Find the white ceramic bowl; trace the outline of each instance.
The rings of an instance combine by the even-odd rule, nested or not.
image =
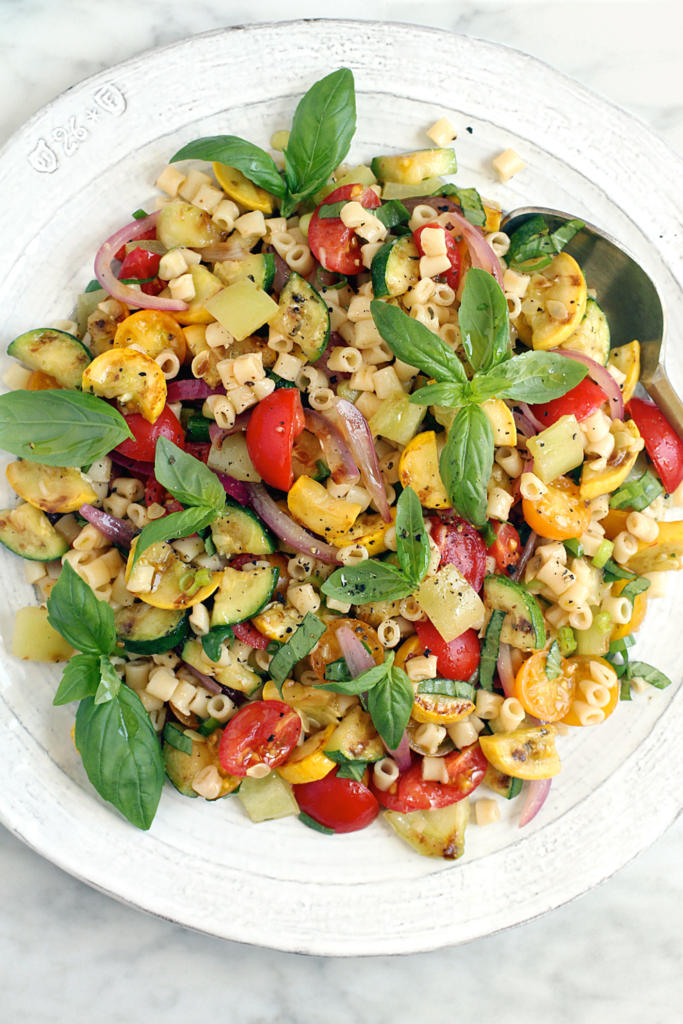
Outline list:
[[[132,59],[76,86],[31,118],[0,154],[0,193],[4,198],[0,251],[0,301],[3,341],[64,316],[91,276],[95,249],[140,206],[151,208],[154,178],[179,146],[201,135],[238,134],[266,147],[273,130],[289,126],[297,98],[317,79],[342,64],[354,69],[358,95],[358,127],[350,159],[425,147],[424,130],[445,113],[458,129],[459,184],[473,185],[508,209],[530,203],[563,209],[601,226],[629,246],[658,284],[674,328],[683,320],[683,260],[676,225],[683,221],[681,160],[643,124],[522,52],[409,25],[318,21],[257,26],[210,33]],[[636,651],[675,679],[669,690],[625,704],[598,730],[577,730],[561,744],[564,767],[540,816],[521,833],[516,826],[520,801],[504,808],[506,820],[496,827],[468,829],[466,856],[455,865],[418,857],[380,821],[362,833],[326,838],[292,819],[253,826],[237,801],[187,801],[168,785],[149,833],[136,831],[92,791],[69,737],[74,707],[52,708],[59,669],[13,660],[9,655],[14,610],[36,601],[16,557],[2,548],[0,695],[1,819],[24,841],[73,875],[128,903],[212,935],[288,950],[333,956],[416,952],[467,941],[545,913],[603,881],[654,841],[683,807],[677,739],[683,715],[677,656],[681,589],[674,577],[669,599],[653,602]],[[492,175],[491,158],[510,145],[522,154],[528,167],[503,188]],[[669,366],[674,383],[683,384],[681,353],[672,351]]]

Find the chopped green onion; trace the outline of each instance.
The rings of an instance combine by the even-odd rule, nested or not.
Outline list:
[[[560,653],[563,657],[567,657],[576,650],[577,644],[573,629],[570,626],[566,625],[559,629],[557,639],[559,645]]]
[[[146,218],[149,215],[142,209],[138,209],[131,215],[134,219],[138,220]]]
[[[631,701],[631,688],[630,679],[626,676],[621,679],[620,688],[620,700]]]
[[[218,728],[220,724],[219,720],[211,716],[199,725],[196,731],[203,736],[209,736]]]
[[[571,538],[563,542],[565,548],[568,553],[574,557],[579,558],[583,556],[583,545],[575,538]]]
[[[612,617],[608,611],[603,610],[597,613],[594,617],[592,625],[595,631],[599,634],[603,635],[609,633],[612,627]]]
[[[664,487],[649,468],[638,480],[632,480],[627,482],[610,497],[610,507],[617,509],[631,508],[635,511],[641,511],[647,507],[660,496],[664,493]]]
[[[211,580],[212,572],[207,569],[199,569],[193,572],[188,572],[183,575],[179,581],[179,587],[184,594],[191,597],[203,586],[207,585]]]
[[[601,544],[592,560],[592,565],[597,568],[603,568],[608,560],[610,559],[613,551],[614,544],[611,540],[604,539]]]

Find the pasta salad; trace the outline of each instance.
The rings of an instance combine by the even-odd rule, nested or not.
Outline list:
[[[9,344],[8,393],[0,397],[0,446],[17,457],[5,472],[19,502],[0,513],[0,543],[20,557],[41,603],[17,612],[12,654],[28,660],[66,663],[53,703],[78,702],[73,738],[91,784],[135,826],[150,828],[167,778],[187,798],[237,798],[254,822],[290,816],[323,833],[355,832],[380,815],[420,854],[454,860],[462,855],[471,797],[477,825],[498,821],[501,803],[524,794],[519,824],[537,815],[561,766],[556,741],[573,729],[600,725],[627,699],[671,680],[630,653],[650,599],[664,595],[667,572],[682,567],[683,523],[664,520],[683,482],[683,442],[656,406],[636,394],[640,364],[639,341],[612,349],[608,319],[567,245],[584,224],[572,219],[554,231],[538,216],[506,234],[497,204],[445,180],[456,174],[455,130],[444,117],[428,130],[432,148],[346,165],[356,119],[353,75],[342,68],[316,83],[297,105],[291,130],[274,133],[271,154],[236,136],[205,137],[182,148],[160,174],[154,213],[140,210],[97,251],[94,279],[79,297],[73,318],[27,331]],[[509,149],[493,163],[503,181],[524,165]]]

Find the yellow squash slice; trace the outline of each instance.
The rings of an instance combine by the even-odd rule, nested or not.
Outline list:
[[[608,364],[614,366],[626,376],[626,380],[622,383],[621,387],[624,403],[628,403],[633,395],[640,376],[640,344],[635,340],[630,343],[611,350],[609,357]]]
[[[213,162],[213,169],[217,182],[230,198],[249,210],[259,210],[266,214],[272,213],[274,206],[274,197],[264,189],[252,183],[242,172],[237,169],[218,162]]]
[[[538,726],[540,727],[519,728],[512,732],[480,736],[480,746],[486,758],[497,770],[515,778],[534,780],[550,778],[558,774],[561,769],[561,762],[555,746],[555,729],[551,726]]]
[[[591,500],[601,495],[611,493],[618,489],[626,479],[634,465],[641,449],[637,447],[628,451],[622,449],[617,445],[607,462],[606,469],[594,471],[589,461],[585,461],[583,465],[580,486],[580,495],[582,499]],[[619,423],[619,429],[629,434],[633,438],[640,439],[640,434],[634,421],[628,420],[623,426],[617,421],[613,421],[612,430],[616,429]]]
[[[127,413],[140,413],[149,423],[154,423],[161,414],[165,406],[167,391],[165,378],[158,364],[147,355],[130,348],[115,348],[101,354],[90,363],[83,375],[83,391],[103,398],[116,399],[125,407]]]
[[[302,476],[297,479],[288,494],[287,501],[288,507],[293,517],[306,528],[322,537],[329,543],[347,543],[346,535],[353,526],[361,510],[361,505],[332,497],[325,487],[310,477]]]
[[[418,496],[422,505],[427,508],[449,508],[451,504],[440,476],[435,431],[426,431],[416,435],[405,448],[400,457],[399,470],[400,481],[403,487],[411,486]]]
[[[523,316],[531,329],[533,349],[546,350],[555,348],[567,340],[580,324],[585,312],[587,296],[586,282],[580,267],[568,253],[562,252],[555,256],[549,266],[532,276],[526,297],[522,304]]]
[[[82,505],[86,503],[90,504],[97,500],[97,495],[91,484],[78,469],[71,467],[54,467],[27,461],[21,460],[8,465],[6,471],[7,479],[13,489],[19,496],[32,505],[48,513],[68,513],[76,511]]]
[[[316,781],[323,778],[336,767],[336,762],[327,757],[324,752],[325,744],[334,730],[334,725],[330,724],[324,729],[315,733],[305,740],[303,744],[294,748],[286,763],[276,769],[280,776],[293,785]]]
[[[222,577],[220,572],[211,573],[209,581],[195,589],[197,572],[205,573],[207,571],[193,569],[177,557],[173,548],[166,541],[151,545],[146,549],[138,560],[133,570],[137,578],[150,575],[148,571],[149,566],[153,568],[151,590],[136,592],[136,596],[146,603],[154,607],[177,610],[191,607],[207,599],[217,590]],[[138,538],[133,540],[125,572],[126,583],[130,582],[132,562]]]

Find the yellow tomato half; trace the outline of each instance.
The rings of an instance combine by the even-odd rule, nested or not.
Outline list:
[[[550,680],[546,674],[547,652],[539,651],[524,661],[515,678],[515,695],[527,713],[545,722],[554,722],[560,720],[568,713],[575,694],[575,681],[576,667],[562,657],[561,662],[561,674]]]
[[[183,330],[171,315],[162,311],[142,309],[134,313],[118,325],[113,345],[117,348],[127,348],[137,343],[153,360],[166,349],[172,350],[181,363],[184,361],[187,347]]]
[[[581,688],[581,683],[591,679],[590,662],[597,662],[609,670],[614,676],[614,685],[608,688],[610,696],[609,703],[601,708],[605,719],[611,715],[615,709],[619,700],[620,686],[612,667],[604,658],[587,655],[579,655],[569,659],[569,663],[575,665],[576,695],[576,700],[586,700]],[[562,720],[566,725],[581,726],[582,722],[571,706],[569,711]]]
[[[555,540],[564,540],[580,537],[589,527],[591,520],[590,502],[580,497],[579,487],[566,477],[561,476],[547,486],[547,492],[538,500],[523,499],[523,513],[527,524],[543,538]]]

